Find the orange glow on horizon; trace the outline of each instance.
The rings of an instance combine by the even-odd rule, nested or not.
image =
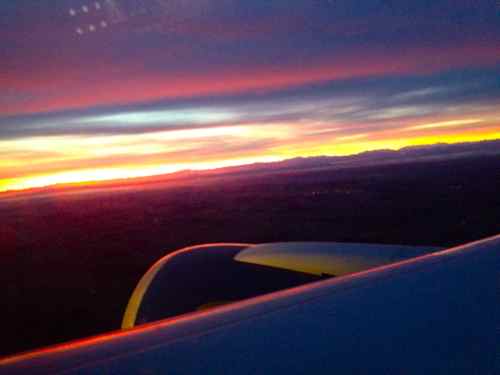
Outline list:
[[[0,192],[12,190],[22,190],[49,186],[59,184],[89,184],[93,182],[127,179],[160,175],[186,170],[206,170],[264,162],[273,162],[301,156],[305,157],[325,155],[336,156],[345,156],[373,150],[386,149],[396,150],[411,146],[429,145],[437,143],[454,143],[471,142],[500,139],[500,126],[488,129],[475,129],[458,133],[419,135],[409,136],[402,138],[396,138],[397,132],[391,135],[377,139],[369,134],[337,137],[337,141],[328,142],[321,144],[303,144],[299,142],[294,142],[270,148],[262,155],[238,156],[222,158],[218,160],[213,160],[144,165],[119,165],[115,167],[70,169],[51,173],[43,173],[0,180]]]
[[[95,170],[87,169],[69,171],[45,175],[31,176],[0,181],[0,192],[12,190],[23,190],[51,186],[61,184],[75,184],[84,185],[102,181],[108,181],[156,176],[166,174],[178,172],[184,170],[208,170],[236,166],[241,166],[256,163],[264,163],[282,160],[278,157],[266,156],[247,159],[243,158],[239,159],[225,160],[213,162],[204,162],[188,164],[160,165],[156,166],[134,167],[123,167],[100,169]]]

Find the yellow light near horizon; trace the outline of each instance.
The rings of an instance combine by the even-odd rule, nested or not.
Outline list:
[[[60,170],[50,173],[43,169],[30,169],[32,164],[25,160],[26,173],[10,178],[0,179],[0,191],[25,189],[65,183],[79,183],[150,176],[163,174],[188,169],[197,170],[219,168],[261,162],[271,162],[300,156],[304,157],[324,155],[340,156],[381,149],[391,149],[396,150],[404,147],[443,143],[453,143],[500,139],[500,126],[492,124],[482,128],[457,130],[447,129],[447,133],[441,133],[420,135],[412,132],[391,131],[357,134],[358,135],[325,138],[321,135],[311,140],[304,140],[297,128],[286,124],[274,124],[274,127],[260,125],[250,126],[209,128],[201,138],[193,138],[194,143],[201,141],[201,147],[190,152],[191,144],[189,140],[194,134],[190,130],[177,135],[158,133],[135,135],[122,135],[95,139],[59,137],[56,144],[39,138],[33,148],[41,152],[54,149],[61,153],[60,162],[70,160],[70,164],[59,164]],[[220,150],[207,149],[202,143],[208,137],[223,137],[231,142],[239,140],[243,142],[265,140],[271,140],[270,145],[258,150],[226,153]],[[93,170],[85,163],[85,156],[96,156],[105,158],[118,154],[128,155],[128,151],[133,158],[149,152],[153,158],[124,159],[112,164],[97,166]],[[162,151],[165,147],[182,153],[175,154],[167,160],[155,156],[157,152]],[[85,153],[79,154],[72,146],[77,147],[78,140],[86,148]],[[4,166],[0,161],[0,167],[7,171],[12,170],[12,165],[7,162]],[[179,142],[179,137],[186,137],[184,142]],[[202,156],[196,157],[198,150]],[[188,158],[186,152],[194,156]],[[447,123],[443,121],[434,124]],[[54,165],[58,166],[56,158]]]
[[[260,157],[242,158],[210,162],[188,163],[168,165],[162,165],[96,169],[90,170],[85,169],[56,173],[47,175],[29,176],[31,177],[0,180],[0,191],[19,190],[42,187],[60,184],[85,183],[152,176],[171,173],[186,170],[206,170],[257,163],[275,162],[283,159],[274,156],[258,156]]]
[[[78,160],[95,157],[106,157],[118,155],[152,155],[156,153],[188,150],[202,142],[220,138],[229,140],[240,139],[250,139],[254,140],[271,137],[283,139],[293,133],[287,124],[270,123],[265,125],[259,124],[251,124],[235,126],[223,126],[163,131],[140,134],[92,135],[79,135],[30,137],[19,139],[0,141],[0,149],[4,155],[24,153],[33,155],[29,163],[39,163],[45,159],[41,156],[47,153],[55,154],[48,160],[53,161]],[[12,167],[17,165],[22,166],[25,161],[14,158],[0,160],[0,167]]]
[[[306,156],[323,155],[327,154],[330,155],[346,156],[368,151],[372,151],[385,149],[398,150],[405,147],[429,145],[440,143],[447,143],[449,144],[467,142],[475,142],[500,139],[500,128],[491,133],[483,134],[455,134],[422,136],[418,137],[400,138],[360,141],[362,142],[352,142],[329,145],[316,148],[314,154]]]

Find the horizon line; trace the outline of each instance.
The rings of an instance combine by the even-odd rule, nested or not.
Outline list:
[[[393,148],[389,147],[352,153],[343,155],[325,154],[306,156],[295,156],[276,160],[264,161],[257,160],[252,162],[237,164],[229,164],[224,166],[201,168],[189,168],[174,170],[170,172],[117,178],[101,179],[77,181],[71,181],[45,185],[28,187],[19,189],[12,189],[0,190],[0,199],[7,195],[25,194],[41,192],[52,189],[60,189],[83,188],[99,185],[103,187],[108,184],[121,183],[138,183],[142,180],[150,178],[169,177],[174,177],[179,174],[188,173],[212,171],[222,171],[230,169],[237,169],[241,167],[262,165],[262,166],[281,163],[297,159],[309,159],[326,157],[329,158],[344,158],[355,157],[361,155],[386,151],[397,152],[407,149],[421,149],[427,147],[440,146],[450,146],[467,145],[500,142],[500,138],[488,139],[473,141],[439,142],[417,145],[412,145]]]

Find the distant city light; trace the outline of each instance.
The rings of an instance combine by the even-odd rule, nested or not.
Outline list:
[[[69,12],[70,16],[75,16],[76,15],[76,11],[74,9],[70,9]]]
[[[95,2],[95,9],[99,10],[100,8],[101,10],[101,6],[99,2]]]
[[[84,32],[82,28],[78,27],[76,30],[76,33],[80,35],[82,35]]]
[[[107,22],[103,20],[103,21],[100,22],[100,24],[102,28],[106,28],[107,26]]]
[[[82,11],[86,13],[88,12],[88,7],[85,5],[82,6]]]
[[[88,28],[89,28],[89,31],[94,32],[96,28],[95,27],[92,23]]]

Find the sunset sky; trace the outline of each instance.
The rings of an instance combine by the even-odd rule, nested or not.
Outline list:
[[[500,6],[497,0],[365,0],[43,0],[19,0],[0,3],[1,46],[0,57],[0,191],[64,183],[152,175],[186,169],[199,169],[316,155],[345,155],[370,150],[443,142],[475,141],[500,138]]]

